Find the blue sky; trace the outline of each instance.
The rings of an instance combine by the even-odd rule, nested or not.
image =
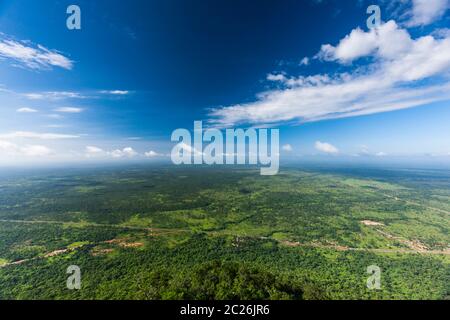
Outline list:
[[[448,0],[347,1],[330,0],[280,1],[244,1],[228,0],[206,1],[127,1],[109,0],[87,1],[7,1],[0,2],[0,163],[22,163],[107,160],[154,159],[164,158],[171,148],[170,135],[176,128],[192,128],[194,119],[219,127],[275,127],[280,129],[283,157],[345,157],[387,159],[393,157],[437,157],[442,161],[450,161],[450,41]],[[375,3],[381,6],[383,24],[375,31],[366,29],[367,7]],[[81,8],[82,30],[68,30],[66,8],[75,3]]]

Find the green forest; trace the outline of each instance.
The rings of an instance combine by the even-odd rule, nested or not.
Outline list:
[[[276,176],[260,176],[256,169],[235,167],[227,168],[193,168],[135,165],[137,166],[86,169],[44,170],[0,173],[0,299],[43,299],[170,300],[174,299],[211,300],[394,299],[448,299],[450,295],[450,172],[443,170],[340,168],[285,168]],[[81,290],[67,289],[67,268],[74,265],[81,269]],[[368,289],[368,266],[378,266],[381,271],[381,288]]]

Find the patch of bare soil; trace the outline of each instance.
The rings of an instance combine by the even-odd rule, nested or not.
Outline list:
[[[369,226],[386,226],[382,223],[369,220],[363,220],[360,222],[364,225]]]
[[[419,253],[423,254],[444,255],[450,255],[450,247],[443,250],[431,250],[419,241],[411,241],[397,237],[381,231],[384,235],[391,238],[402,242],[408,246],[408,248],[402,249],[382,249],[352,248],[345,246],[339,245],[335,243],[329,242],[325,244],[315,242],[309,243],[302,243],[285,240],[281,240],[278,242],[285,246],[292,247],[311,247],[318,248],[331,249],[339,251],[367,251],[377,253],[392,253],[415,254]]]
[[[121,242],[123,243],[118,243],[119,246],[126,248],[136,248],[144,246],[144,243],[140,242],[131,242],[133,243],[125,242]]]
[[[384,236],[389,239],[395,240],[405,245],[411,249],[416,251],[419,252],[427,252],[431,250],[425,245],[418,240],[411,240],[405,239],[401,237],[395,236],[386,232],[381,230],[377,230],[378,232]]]
[[[333,249],[339,251],[347,251],[351,249],[347,247],[331,243],[329,244],[324,244],[316,242],[308,243],[304,243],[294,242],[286,240],[283,240],[279,242],[289,247],[309,247],[322,248]]]
[[[56,250],[52,252],[48,253],[43,256],[46,258],[53,257],[67,252],[71,250],[68,249],[64,249],[60,250]]]
[[[129,242],[130,238],[117,238],[119,239],[114,239],[106,241],[103,242],[109,244],[113,244],[126,248],[136,248],[144,246],[144,243],[142,242]]]
[[[23,259],[25,260],[21,260],[13,262],[3,265],[4,266],[16,265],[20,265],[30,260],[26,259]]]

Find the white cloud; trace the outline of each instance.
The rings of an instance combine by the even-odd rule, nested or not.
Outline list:
[[[383,157],[388,156],[388,154],[384,152],[379,152],[375,154],[377,157]]]
[[[0,33],[0,58],[12,60],[13,64],[19,66],[37,70],[45,70],[50,69],[53,67],[60,67],[69,70],[73,68],[73,61],[72,61],[57,51],[48,49],[40,44],[33,44],[28,41],[17,41],[9,39],[3,34]]]
[[[128,95],[130,92],[127,90],[104,90],[100,92],[104,94],[119,95]]]
[[[284,145],[282,146],[282,150],[288,152],[292,152],[293,150],[292,146],[289,144]]]
[[[87,98],[78,92],[66,91],[50,91],[48,92],[35,92],[27,93],[23,94],[23,96],[31,100],[52,100],[71,99],[82,99]]]
[[[315,144],[315,149],[322,152],[329,154],[335,154],[339,153],[339,151],[336,147],[329,143],[318,141]]]
[[[411,19],[407,22],[407,26],[411,27],[416,26],[421,26],[428,25],[436,21],[442,17],[450,5],[449,0],[412,0],[413,6],[411,13]]]
[[[103,149],[93,146],[87,146],[86,149],[86,153],[91,154],[97,154],[105,152],[103,150]]]
[[[47,115],[49,118],[56,119],[62,119],[63,117],[62,115],[58,114],[49,114]]]
[[[21,153],[22,151],[23,155],[30,157],[37,157],[48,156],[54,153],[53,152],[53,151],[47,147],[46,146],[38,145],[32,145],[30,146],[26,146],[21,148]]]
[[[25,96],[25,97],[31,100],[39,100],[44,98],[45,97],[41,94],[37,93],[27,93],[23,95]]]
[[[9,139],[15,139],[19,138],[32,139],[52,140],[67,139],[73,139],[81,137],[78,135],[61,134],[49,133],[41,133],[22,131],[15,131],[17,132],[13,132],[5,134],[0,134],[0,138]]]
[[[136,153],[133,148],[129,147],[127,147],[122,150],[122,152],[128,157],[132,157],[137,155],[137,151]]]
[[[127,158],[131,158],[135,157],[139,155],[132,147],[126,147],[122,149],[118,149],[110,151],[106,151],[103,149],[99,147],[95,146],[87,146],[85,147],[84,156],[87,158],[101,158],[110,157],[116,159]],[[147,153],[144,155],[148,156]]]
[[[79,113],[83,112],[83,110],[82,108],[70,107],[62,107],[54,109],[55,112],[68,113]]]
[[[105,155],[105,151],[102,149],[98,147],[94,146],[86,146],[85,151],[85,155],[87,158],[91,158],[96,157],[103,156]]]
[[[37,110],[32,108],[24,107],[22,108],[20,108],[16,110],[17,112],[22,113],[35,113],[39,111]]]
[[[323,45],[317,57],[327,61],[339,60],[342,62],[349,62],[357,58],[371,54],[376,48],[376,36],[375,32],[371,32],[367,33],[358,28],[354,30],[350,33],[351,34],[342,39],[337,47],[333,47],[333,46],[329,44]]]
[[[300,62],[301,67],[302,66],[306,66],[309,65],[310,61],[308,57],[304,57]]]
[[[353,154],[353,156],[360,157],[386,157],[388,154],[384,152],[372,152],[366,145],[362,145],[361,144],[359,153],[355,154]]]
[[[162,154],[160,154],[152,150],[151,151],[145,152],[145,156],[149,158],[152,158],[162,156]]]
[[[362,145],[361,147],[360,145],[360,151],[359,155],[368,156],[370,155],[370,151],[368,147],[366,145]]]
[[[48,124],[50,125],[46,125],[43,127],[50,128],[62,128],[66,127],[66,125],[54,124]]]
[[[115,158],[125,158],[123,157],[131,158],[139,154],[131,147],[127,147],[121,150],[119,149],[109,152],[108,154],[112,157]]]
[[[17,145],[7,141],[4,141],[0,140],[0,150],[2,154],[11,154],[17,152],[18,147],[17,146]]]
[[[391,20],[376,29],[371,29],[368,33],[358,28],[352,30],[350,34],[343,38],[336,47],[328,44],[322,46],[321,50],[317,56],[323,60],[332,61],[338,60],[341,63],[349,63],[362,57],[373,55],[380,58],[389,59],[399,58],[403,54],[409,53],[414,43],[407,31],[399,28],[395,22]]]
[[[20,156],[31,157],[38,157],[49,156],[53,154],[53,151],[49,148],[45,146],[39,145],[30,145],[20,146],[11,142],[5,141],[0,140],[0,153],[4,156],[12,156],[16,157]]]
[[[365,32],[359,29],[354,30],[335,47],[328,45],[324,51],[322,46],[320,57],[346,64],[363,57],[370,57],[372,61],[367,67],[354,67],[352,72],[294,77],[289,77],[284,74],[268,75],[270,81],[278,81],[285,87],[261,93],[255,102],[212,109],[209,122],[214,125],[231,126],[238,124],[272,124],[290,121],[305,122],[364,115],[420,106],[440,101],[450,100],[450,37],[440,38],[429,36],[412,39],[406,30],[400,29],[394,21],[389,21],[376,31]],[[422,81],[428,79],[432,79],[440,81]]]
[[[285,81],[287,79],[285,75],[283,74],[268,74],[267,76],[267,80],[272,81]]]

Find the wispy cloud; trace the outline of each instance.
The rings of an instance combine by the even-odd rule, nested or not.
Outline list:
[[[362,58],[369,59],[370,63],[364,67],[352,67],[352,71],[338,74],[320,74],[309,76],[290,77],[283,73],[269,75],[268,80],[276,82],[283,87],[259,94],[256,102],[211,109],[209,122],[214,125],[229,126],[240,124],[251,124],[293,122],[304,122],[364,115],[413,107],[450,99],[450,82],[448,78],[450,71],[450,37],[435,38],[430,35],[412,39],[408,32],[400,27],[393,21],[389,21],[377,29],[366,32],[358,28],[345,37],[335,46],[328,44],[323,46],[316,58],[349,66],[353,62]],[[432,79],[440,81],[423,81]]]
[[[16,110],[19,113],[35,113],[39,111],[37,110],[32,108],[24,107],[22,108],[20,108]]]
[[[421,26],[428,25],[434,22],[442,17],[448,9],[450,5],[450,0],[412,0],[412,9],[410,13],[411,19],[407,22],[407,26],[411,27],[416,26]]]
[[[126,90],[103,90],[99,92],[103,94],[118,95],[126,95],[130,94],[130,91]]]
[[[47,133],[41,133],[25,131],[17,131],[13,132],[4,134],[0,134],[0,138],[5,139],[15,139],[19,138],[32,139],[55,140],[64,139],[73,139],[80,138],[80,135],[65,134]]]
[[[62,115],[58,114],[48,114],[47,117],[49,117],[49,118],[57,120],[58,119],[62,119],[63,117]]]
[[[54,100],[73,99],[94,99],[101,98],[100,94],[101,95],[120,96],[124,96],[128,95],[132,93],[131,91],[123,90],[111,90],[109,91],[104,90],[100,91],[83,92],[69,91],[51,91],[33,92],[18,94],[24,97],[31,100],[49,100],[56,101]]]
[[[51,91],[47,92],[36,92],[21,94],[25,97],[31,100],[50,100],[73,99],[82,99],[86,98],[85,96],[78,92],[66,91]]]
[[[53,111],[63,113],[80,113],[84,111],[84,109],[75,107],[61,107],[53,110]]]
[[[66,127],[66,125],[56,124],[48,124],[50,125],[46,125],[43,127],[50,128],[62,128]]]
[[[42,45],[32,43],[29,41],[17,41],[12,39],[4,34],[0,33],[0,57],[14,65],[35,70],[47,70],[53,67],[58,67],[69,70],[73,68],[73,61],[57,51],[48,49]]]

